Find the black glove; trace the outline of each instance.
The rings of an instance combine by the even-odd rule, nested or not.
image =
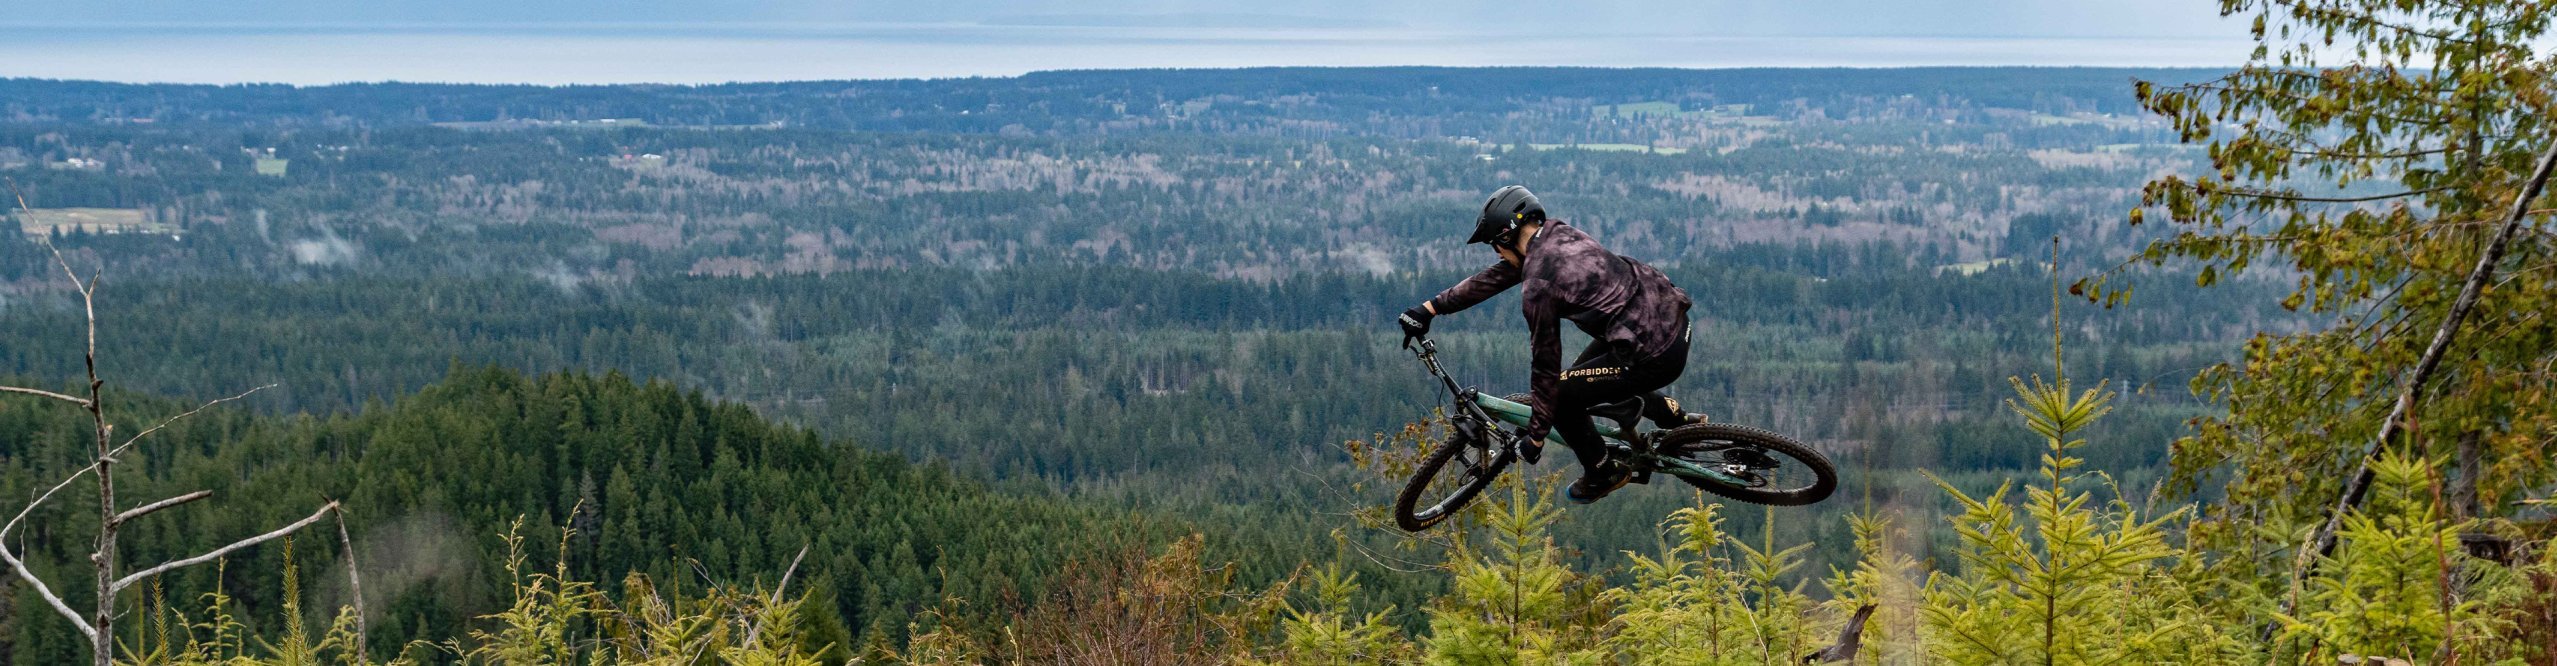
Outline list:
[[[1403,348],[1409,350],[1414,340],[1426,336],[1430,329],[1430,324],[1435,315],[1424,305],[1408,309],[1401,314],[1398,320],[1404,334]]]
[[[1542,449],[1544,444],[1542,438],[1531,438],[1526,429],[1522,426],[1514,432],[1513,436],[1518,442],[1517,448],[1520,458],[1528,464],[1533,465],[1540,461]]]

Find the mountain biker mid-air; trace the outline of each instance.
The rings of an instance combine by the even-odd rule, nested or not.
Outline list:
[[[1538,199],[1523,186],[1511,185],[1495,191],[1486,203],[1467,244],[1491,244],[1501,260],[1399,316],[1406,344],[1428,333],[1433,317],[1462,311],[1513,287],[1523,285],[1523,312],[1530,329],[1532,355],[1531,376],[1533,416],[1519,431],[1521,457],[1535,464],[1549,428],[1574,450],[1584,470],[1566,494],[1574,503],[1590,503],[1623,486],[1632,476],[1624,461],[1612,459],[1590,419],[1589,408],[1641,397],[1643,415],[1660,428],[1676,427],[1701,418],[1681,413],[1676,402],[1657,392],[1681,376],[1689,351],[1689,296],[1657,269],[1609,251],[1576,227],[1547,217]],[[1593,339],[1568,369],[1561,367],[1560,321],[1569,320]]]

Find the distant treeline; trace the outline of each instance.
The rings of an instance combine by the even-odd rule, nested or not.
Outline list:
[[[368,409],[444,377],[456,359],[541,372],[568,370],[662,378],[864,446],[947,463],[967,474],[1185,512],[1209,510],[1274,533],[1324,534],[1339,514],[1383,499],[1354,491],[1339,445],[1427,417],[1436,399],[1422,373],[1394,345],[1390,315],[1462,276],[1455,271],[1381,276],[1328,273],[1261,281],[1125,268],[1039,267],[1001,270],[911,269],[763,278],[658,278],[566,284],[525,276],[476,278],[339,275],[317,280],[162,278],[109,280],[101,300],[103,351],[121,387],[204,398],[229,387],[282,383],[253,404],[269,411]],[[2048,356],[2051,281],[2034,267],[2008,264],[1971,275],[1917,268],[1845,269],[1892,256],[1891,250],[1753,248],[1669,269],[1697,300],[1698,352],[1672,393],[1715,418],[1773,427],[1814,441],[1852,470],[1849,487],[1859,496],[1937,501],[1932,487],[1907,470],[1927,466],[1960,484],[1984,484],[2035,462],[2030,439],[2003,414],[2004,376]],[[2192,371],[2226,357],[2230,340],[2288,318],[2268,306],[2274,286],[2251,282],[2193,291],[2186,276],[2156,275],[2152,293],[2112,311],[2070,308],[2073,375],[2157,388],[2125,399],[2109,433],[2127,443],[2092,455],[2094,464],[2144,484],[2197,404],[2181,388]],[[0,372],[55,379],[76,374],[78,310],[58,292],[15,296],[0,312]],[[1514,302],[1505,296],[1441,326],[1452,370],[1497,391],[1524,387],[1526,358]],[[1593,554],[1642,545],[1647,526],[1686,497],[1680,492],[1642,492],[1583,512],[1569,536]],[[1822,536],[1823,556],[1844,556],[1843,521],[1786,519],[1787,538]],[[1788,513],[1826,517],[1846,503]]]
[[[1840,118],[1861,106],[1908,96],[1980,106],[2039,111],[2136,112],[2128,83],[2134,77],[2167,81],[2200,80],[2217,70],[2078,68],[1747,69],[1478,68],[1382,67],[1037,72],[1019,77],[685,85],[520,86],[516,85],[381,83],[320,86],[139,84],[23,79],[0,80],[0,120],[115,121],[297,127],[414,125],[427,123],[627,118],[658,125],[747,126],[773,123],[833,130],[993,133],[1008,127],[1045,132],[1100,132],[1134,119],[1171,119],[1275,129],[1284,121],[1323,121],[1363,128],[1393,127],[1388,119],[1431,118],[1445,123],[1473,116],[1494,116],[1560,99],[1605,104],[1657,101],[1694,105],[1742,104],[1771,111],[1796,103]]]

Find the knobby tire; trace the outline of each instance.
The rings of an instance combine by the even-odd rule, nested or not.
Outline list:
[[[1495,480],[1514,456],[1507,448],[1498,446],[1487,452],[1487,459],[1472,468],[1477,474],[1452,490],[1428,508],[1416,507],[1442,472],[1465,473],[1466,469],[1446,469],[1461,451],[1475,447],[1475,442],[1489,426],[1460,424],[1453,425],[1450,435],[1428,454],[1394,502],[1394,516],[1399,527],[1410,532],[1418,532],[1438,524],[1457,513]],[[1426,516],[1418,515],[1418,510],[1435,509],[1435,513]]]

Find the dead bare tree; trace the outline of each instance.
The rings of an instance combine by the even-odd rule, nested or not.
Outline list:
[[[104,382],[98,371],[95,295],[98,275],[82,281],[56,248],[53,257],[82,299],[86,318],[86,398],[33,388],[0,386],[0,395],[25,395],[70,404],[90,414],[95,452],[90,462],[36,497],[0,529],[0,558],[59,615],[71,622],[90,641],[96,666],[112,666],[117,596],[126,589],[171,570],[211,562],[237,550],[285,536],[326,518],[340,506],[333,500],[305,518],[266,533],[241,539],[196,555],[125,573],[120,568],[118,537],[121,526],[149,514],[211,497],[211,490],[196,491],[119,511],[114,480],[114,465],[142,439],[217,404],[242,399],[272,385],[211,401],[161,421],[118,443],[101,392]],[[98,535],[89,558],[95,570],[93,613],[86,617],[71,607],[7,545],[7,538],[34,510],[83,477],[92,477],[98,491]],[[27,209],[23,194],[16,194],[20,210]]]

